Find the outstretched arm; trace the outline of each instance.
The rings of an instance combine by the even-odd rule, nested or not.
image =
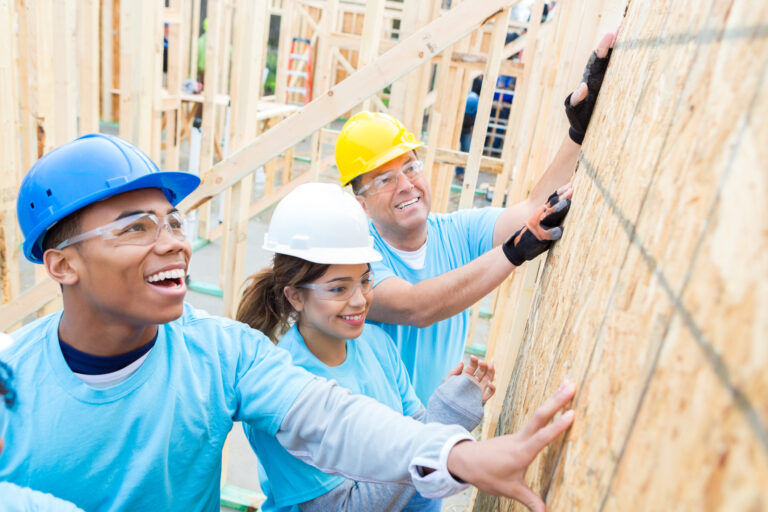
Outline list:
[[[523,226],[534,210],[542,204],[552,192],[568,184],[572,179],[584,134],[590,121],[593,108],[602,83],[609,56],[609,51],[615,43],[616,34],[610,33],[603,36],[585,70],[583,81],[576,90],[569,95],[566,101],[566,113],[571,124],[569,134],[565,136],[553,160],[526,199],[507,208],[497,221],[494,231],[494,245],[500,244]]]
[[[444,319],[456,315],[489,293],[505,279],[515,268],[505,256],[500,247],[495,247],[467,264],[438,276],[413,284],[397,277],[389,278],[376,285],[374,299],[368,315],[368,320],[420,327],[425,327]]]
[[[547,216],[559,211],[567,212],[573,192],[570,182],[575,169],[581,140],[588,124],[616,35],[607,33],[600,42],[585,72],[585,80],[567,99],[566,113],[571,124],[569,134],[564,139],[554,159],[526,199],[505,209],[495,223],[493,235],[494,248],[466,265],[436,277],[413,284],[398,278],[390,278],[378,284],[369,316],[370,320],[419,327],[425,327],[461,312],[489,293],[503,281],[516,266],[537,256],[548,249],[552,242],[562,236],[562,217],[556,225],[542,222]],[[514,250],[501,251],[499,246]]]
[[[527,468],[539,452],[570,426],[573,420],[572,410],[552,422],[548,421],[574,397],[576,387],[566,383],[538,410],[531,421],[518,433],[476,443],[463,428],[431,423],[425,425],[403,416],[369,398],[351,394],[334,383],[316,379],[303,390],[286,415],[277,434],[278,441],[291,453],[325,471],[364,481],[412,484],[424,497],[437,498],[458,492],[466,486],[462,481],[476,486],[486,492],[518,499],[536,511],[543,510],[541,500],[525,485],[524,478]]]
[[[561,196],[552,195],[552,200],[536,209],[526,222],[525,227],[501,245],[493,248],[465,265],[435,277],[413,284],[396,277],[391,277],[378,284],[368,316],[369,320],[405,325],[425,327],[459,313],[489,293],[503,281],[514,268],[544,252],[563,233],[560,225],[568,210],[570,193],[569,189]]]

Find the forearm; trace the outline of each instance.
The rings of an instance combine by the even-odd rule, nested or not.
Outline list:
[[[372,399],[351,393],[332,382],[316,379],[303,390],[286,415],[277,434],[277,439],[290,453],[327,473],[338,474],[354,480],[383,483],[413,484],[424,497],[440,497],[460,491],[463,485],[451,478],[446,468],[448,454],[455,443],[471,437],[467,431],[456,425],[423,424],[398,414]],[[422,476],[422,468],[433,471],[428,476]]]
[[[573,141],[570,137],[566,135],[552,162],[539,180],[534,186],[529,195],[529,198],[532,203],[534,208],[542,204],[553,192],[567,183],[572,179],[576,166],[579,153],[581,146]]]
[[[552,162],[525,199],[507,207],[499,217],[495,225],[493,242],[494,246],[500,245],[516,232],[523,227],[528,219],[548,198],[551,194],[566,184],[572,179],[580,149],[579,145],[566,136]]]
[[[346,480],[340,485],[328,492],[314,499],[298,505],[303,512],[319,512],[336,511],[340,512],[379,511],[401,511],[413,497],[416,492],[415,488],[409,485],[383,484]]]
[[[451,271],[415,284],[406,284],[395,290],[387,290],[385,282],[378,286],[368,316],[369,320],[420,327],[425,327],[460,313],[495,289],[515,268],[506,257],[500,247],[495,247],[469,263]]]

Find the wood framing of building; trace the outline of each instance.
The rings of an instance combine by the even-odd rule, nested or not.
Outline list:
[[[421,151],[432,187],[434,212],[471,207],[482,172],[494,182],[493,206],[523,200],[551,160],[566,131],[562,99],[577,84],[588,55],[603,32],[615,29],[626,14],[604,89],[579,162],[573,210],[566,224],[566,235],[548,255],[518,268],[493,294],[487,353],[496,363],[498,393],[487,406],[483,437],[516,430],[565,376],[579,383],[574,428],[533,465],[528,478],[554,510],[655,510],[660,508],[761,510],[768,507],[763,481],[768,481],[768,352],[763,338],[768,329],[768,270],[765,201],[766,184],[768,9],[758,0],[709,1],[560,0],[546,23],[541,20],[545,1],[533,1],[531,22],[509,24],[515,0],[455,0],[447,11],[439,0],[169,0],[62,0],[0,0],[0,83],[11,84],[0,97],[0,290],[0,329],[7,330],[59,306],[59,287],[38,267],[33,278],[22,280],[15,198],[22,175],[42,154],[84,133],[98,130],[98,119],[117,122],[120,135],[141,147],[166,169],[182,166],[182,146],[201,141],[188,170],[200,173],[203,183],[180,207],[197,218],[200,243],[221,239],[220,287],[227,316],[237,309],[249,221],[303,182],[336,179],[332,149],[340,119],[364,108],[393,113],[426,142]],[[483,154],[483,143],[494,105],[496,75],[514,76],[517,82],[500,158]],[[308,38],[313,54],[313,102],[305,105],[289,92],[295,76],[286,72],[292,38]],[[475,76],[484,74],[471,150],[457,151],[466,96]],[[263,73],[268,54],[267,38],[272,15],[280,25],[274,96],[264,94]],[[195,95],[181,90],[182,80],[196,77],[199,51],[205,52],[204,91]],[[479,495],[475,510],[520,509],[508,501]],[[209,18],[204,47],[198,48],[202,11]],[[456,165],[467,168],[461,187],[451,186]],[[264,192],[255,192],[254,175],[264,172]],[[506,36],[512,26],[525,33],[507,45]],[[473,307],[472,326],[477,324],[480,307]]]

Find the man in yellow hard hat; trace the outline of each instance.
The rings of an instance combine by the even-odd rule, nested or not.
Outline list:
[[[448,214],[430,214],[431,192],[415,150],[423,145],[400,121],[386,114],[361,112],[349,119],[340,132],[335,151],[342,186],[350,185],[369,217],[369,228],[377,249],[385,258],[374,264],[375,295],[368,318],[381,326],[395,340],[419,397],[425,403],[448,370],[461,360],[468,326],[468,308],[499,285],[516,267],[546,251],[562,234],[562,223],[570,205],[572,190],[570,184],[580,148],[615,40],[615,34],[606,34],[590,60],[580,87],[566,98],[566,111],[571,127],[551,164],[525,200],[505,208],[468,209]]]

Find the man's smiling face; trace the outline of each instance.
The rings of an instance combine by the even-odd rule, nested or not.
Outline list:
[[[419,173],[412,181],[402,175],[396,176],[397,182],[392,190],[376,193],[372,195],[357,196],[364,209],[381,232],[399,234],[398,238],[405,234],[423,229],[431,206],[431,191],[423,173]],[[395,174],[401,169],[417,159],[416,155],[412,152],[408,152],[361,176],[361,189],[369,184],[378,177],[388,172]]]
[[[186,240],[180,240],[163,228],[156,241],[148,245],[118,245],[115,240],[106,240],[97,236],[61,250],[69,252],[66,257],[77,274],[77,280],[72,287],[72,292],[77,298],[79,305],[119,323],[140,326],[166,323],[181,316],[186,288],[184,279],[191,255],[191,244]],[[141,212],[152,213],[162,222],[168,214],[176,211],[160,189],[140,189],[121,194],[88,206],[81,213],[81,232],[91,230],[132,214]]]

